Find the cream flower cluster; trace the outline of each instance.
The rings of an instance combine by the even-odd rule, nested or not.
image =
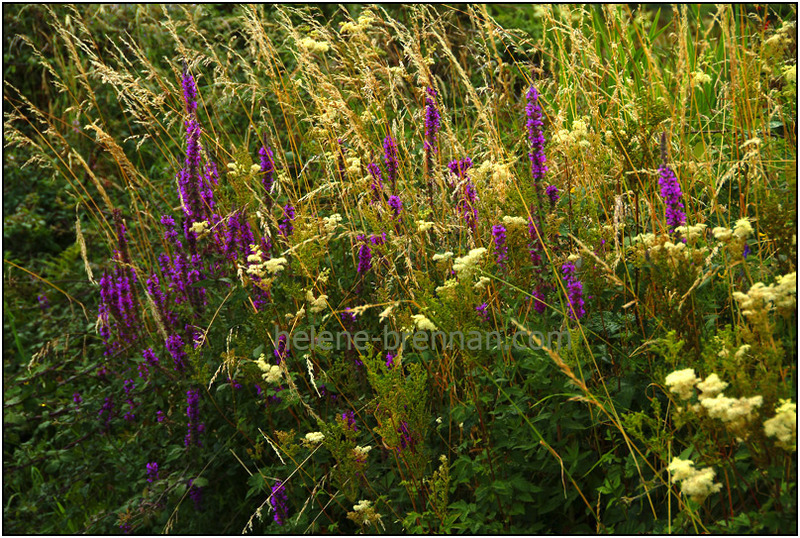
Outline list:
[[[306,291],[306,299],[310,304],[310,313],[318,313],[326,309],[328,296],[325,294],[321,294],[319,297],[315,298],[311,289]]]
[[[775,284],[767,286],[760,282],[754,284],[746,294],[738,291],[733,293],[734,299],[738,302],[744,316],[749,320],[755,322],[764,320],[767,312],[774,308],[782,315],[790,315],[796,310],[796,272],[794,272],[777,278]]]
[[[276,365],[269,365],[265,360],[265,355],[262,353],[256,362],[257,365],[262,372],[262,377],[266,382],[271,384],[278,383],[282,377],[282,371],[280,367]]]
[[[312,53],[323,53],[328,51],[330,47],[328,43],[322,42],[317,41],[310,37],[306,37],[298,41],[298,47]]]
[[[752,420],[755,410],[763,404],[763,397],[759,395],[751,397],[731,398],[726,397],[722,394],[718,394],[713,398],[705,398],[699,403],[706,411],[709,417],[718,419],[724,422],[729,427],[735,429],[739,429],[745,426],[748,422]]]
[[[316,444],[320,443],[324,440],[325,436],[320,432],[310,432],[305,435],[305,441],[311,444]]]
[[[669,387],[670,391],[676,394],[683,400],[687,400],[691,398],[694,393],[693,387],[698,381],[693,368],[671,372],[665,379],[665,384]]]
[[[776,445],[788,451],[792,452],[796,451],[797,440],[796,439],[796,426],[797,422],[796,411],[796,404],[789,400],[780,400],[780,404],[775,411],[776,415],[764,422],[764,431],[767,436],[777,438]]]
[[[454,262],[453,268],[456,272],[459,279],[467,279],[471,277],[475,271],[476,267],[487,250],[486,248],[480,247],[481,248],[472,249],[465,257],[457,257]]]
[[[335,213],[327,217],[323,217],[323,224],[324,228],[327,233],[331,233],[335,231],[342,219],[341,215],[339,213]]]
[[[437,328],[432,321],[428,319],[425,315],[421,314],[417,314],[412,316],[412,320],[414,321],[415,327],[421,330],[427,330],[436,331]]]
[[[696,502],[701,502],[711,494],[720,491],[722,486],[718,483],[714,483],[715,472],[711,466],[700,470],[694,469],[694,462],[690,460],[684,460],[674,457],[668,468],[671,474],[671,483],[681,481],[681,492]]]
[[[446,252],[441,254],[437,253],[433,255],[432,260],[435,262],[441,261],[445,261],[449,259],[453,256],[453,252],[449,251]]]

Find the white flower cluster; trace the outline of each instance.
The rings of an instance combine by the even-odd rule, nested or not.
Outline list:
[[[421,330],[427,330],[436,331],[437,327],[433,323],[432,321],[428,319],[425,315],[421,314],[417,314],[412,316],[412,320],[414,321],[415,327]]]
[[[306,293],[306,299],[310,304],[310,313],[318,313],[326,309],[327,305],[327,300],[328,296],[326,294],[322,294],[316,298],[314,297],[312,289],[308,289]]]
[[[353,450],[357,458],[362,459],[367,456],[367,454],[371,451],[372,447],[370,446],[363,447],[361,446],[356,446]]]
[[[325,435],[320,432],[310,432],[305,435],[305,441],[311,444],[317,444],[323,442]]]
[[[710,495],[717,492],[722,489],[722,484],[715,484],[714,479],[715,471],[710,467],[698,470],[694,468],[694,462],[691,460],[683,460],[679,458],[672,458],[672,462],[669,465],[669,470],[672,475],[672,483],[681,481],[681,492],[696,502],[701,502]]]
[[[780,400],[780,405],[775,409],[776,415],[764,422],[764,431],[767,436],[777,438],[776,445],[788,451],[792,452],[796,451],[797,442],[796,437],[797,418],[796,415],[796,404],[789,400]]]
[[[693,387],[698,381],[693,368],[671,372],[665,379],[665,383],[670,389],[670,391],[676,394],[683,400],[687,400],[691,398],[694,392]]]
[[[753,414],[756,408],[761,406],[763,402],[763,397],[759,395],[751,397],[731,398],[726,397],[722,394],[718,394],[713,398],[705,398],[699,403],[707,412],[709,417],[719,419],[732,428],[740,428],[744,426],[753,418]]]
[[[359,33],[368,28],[369,28],[374,19],[367,15],[362,15],[358,17],[358,18],[356,23],[350,22],[349,21],[341,23],[340,31],[342,32]]]
[[[319,42],[310,37],[306,37],[297,42],[298,47],[312,53],[323,53],[328,51],[330,47],[328,43],[324,42]]]
[[[264,263],[265,269],[272,275],[274,275],[281,271],[285,270],[285,264],[287,264],[287,258],[283,257],[271,259]]]
[[[472,249],[465,257],[457,257],[454,261],[453,269],[455,270],[459,279],[469,279],[473,274],[476,267],[487,250],[485,247],[479,247],[481,248]]]
[[[580,147],[590,147],[591,143],[586,138],[589,133],[587,123],[581,119],[575,119],[572,124],[572,130],[562,129],[557,132],[553,137],[553,142],[556,144],[565,144],[569,146],[576,145]]]
[[[449,251],[446,252],[441,254],[437,253],[433,255],[432,260],[435,262],[441,261],[445,261],[449,259],[453,256],[453,252]]]
[[[247,273],[260,278],[265,278],[267,274],[274,275],[278,272],[283,270],[287,261],[284,257],[263,261],[263,255],[258,245],[252,244],[250,246],[253,253],[247,257],[247,264],[248,262]]]
[[[342,219],[341,215],[339,213],[335,213],[327,217],[323,217],[323,224],[324,228],[327,233],[332,233],[338,226]]]
[[[734,299],[738,302],[744,316],[752,321],[757,321],[765,316],[766,312],[774,308],[782,315],[792,314],[796,308],[796,272],[794,272],[777,278],[775,284],[767,286],[760,282],[754,284],[746,294],[738,291],[733,293]]]
[[[725,227],[715,227],[712,231],[713,236],[720,242],[727,243],[734,237],[741,240],[746,240],[753,232],[752,226],[748,218],[745,217],[738,220],[735,224],[732,230]]]
[[[203,221],[201,222],[194,222],[191,227],[190,231],[196,234],[200,238],[204,236],[208,233],[209,229],[209,225],[208,221]]]
[[[527,227],[528,220],[522,217],[512,216],[504,216],[502,220],[505,226],[510,229],[517,228],[523,228]]]
[[[455,288],[457,287],[458,283],[458,279],[449,279],[445,281],[443,286],[438,286],[435,290],[437,294],[441,295],[447,293],[452,293]]]
[[[696,87],[702,84],[708,83],[712,81],[711,77],[707,74],[701,71],[695,71],[690,73],[690,83],[692,87]]]
[[[256,362],[257,365],[262,372],[262,377],[266,382],[271,384],[278,383],[282,377],[282,371],[280,367],[276,365],[269,365],[265,360],[265,355],[262,353]]]
[[[681,492],[697,502],[701,502],[711,494],[721,490],[721,484],[713,482],[715,475],[715,471],[709,467],[700,470],[694,469],[694,463],[690,460],[684,460],[674,457],[668,468],[671,474],[671,483],[681,481]]]
[[[699,223],[701,224],[694,225],[680,226],[674,229],[679,233],[688,240],[692,241],[699,237],[702,237],[707,226],[705,223]]]
[[[415,222],[417,222],[418,230],[420,232],[425,232],[432,228],[434,224],[434,222],[419,220]]]

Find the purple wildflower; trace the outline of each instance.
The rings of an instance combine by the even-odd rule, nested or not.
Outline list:
[[[173,358],[174,368],[176,371],[183,372],[186,367],[186,358],[187,356],[183,349],[184,344],[179,334],[172,334],[167,337],[166,346]]]
[[[433,98],[437,97],[437,92],[432,88],[428,86],[425,101],[426,105],[425,116],[425,133],[424,148],[426,152],[437,152],[436,141],[437,143],[437,136],[440,126],[440,115]]]
[[[545,190],[546,194],[550,200],[551,210],[555,207],[555,205],[559,199],[559,191],[557,187],[553,185],[549,185]]]
[[[540,267],[542,260],[541,255],[538,253],[544,249],[543,248],[539,235],[541,232],[536,223],[538,220],[534,214],[528,221],[529,243],[529,251],[532,263],[536,268]],[[533,213],[532,207],[531,212]]]
[[[686,223],[686,214],[683,212],[684,206],[681,200],[681,187],[674,173],[663,163],[659,169],[660,176],[659,183],[661,190],[661,194],[666,204],[665,215],[670,234],[676,227],[681,226]]]
[[[157,410],[156,414],[157,422],[161,423],[162,422],[166,419],[166,417],[163,411],[159,410]]]
[[[566,262],[562,267],[563,280],[565,281],[567,289],[567,293],[570,306],[570,318],[577,320],[583,317],[585,313],[583,295],[583,287],[581,282],[577,279],[575,266],[570,262]]]
[[[370,243],[377,246],[385,244],[386,240],[386,232],[382,232],[381,234],[372,234],[369,239]]]
[[[373,194],[373,202],[382,199],[384,194],[383,187],[382,173],[377,163],[369,163],[367,168],[373,180],[370,186]]]
[[[392,192],[396,192],[396,185],[398,170],[398,158],[397,145],[390,135],[384,139],[384,162],[386,166],[388,178],[391,184],[391,188]]]
[[[187,408],[186,410],[188,419],[187,432],[184,442],[187,447],[191,445],[193,442],[202,447],[198,434],[204,430],[204,425],[199,423],[199,405],[200,395],[198,390],[187,390]]]
[[[265,145],[260,148],[259,152],[262,177],[262,184],[268,196],[271,193],[274,181],[274,173],[275,169],[273,157],[273,152],[269,146]]]
[[[104,427],[108,429],[111,419],[113,415],[114,405],[113,396],[105,397],[104,403],[101,408],[98,414],[100,419],[104,419]]]
[[[193,502],[196,511],[201,511],[202,509],[203,487],[193,485],[193,480],[195,479],[190,479],[188,483],[189,488],[189,495]]]
[[[410,433],[408,429],[408,425],[407,421],[401,421],[400,426],[396,431],[400,434],[400,448],[405,449],[409,448],[413,450],[415,445],[417,441],[414,436]]]
[[[476,311],[481,319],[485,322],[489,322],[490,318],[489,319],[489,314],[487,310],[489,305],[485,302],[475,308]]]
[[[284,334],[280,334],[277,341],[276,349],[272,352],[276,360],[276,364],[280,365],[281,363],[286,357],[288,353],[286,348],[287,344],[287,336]]]
[[[75,392],[73,395],[73,402],[77,405],[81,403],[82,403],[83,400],[78,392]]]
[[[388,352],[386,356],[386,359],[385,364],[388,369],[392,369],[395,365],[394,360],[395,362],[396,355],[394,355],[390,352]]]
[[[497,254],[497,263],[501,268],[505,268],[505,263],[507,259],[506,230],[506,228],[502,225],[494,225],[492,229],[492,234]]]
[[[279,480],[272,486],[272,490],[270,498],[270,503],[274,511],[274,521],[279,525],[283,525],[288,517],[287,497],[285,487],[282,482]]]
[[[283,209],[283,213],[284,217],[279,226],[280,232],[284,237],[288,237],[292,235],[294,229],[292,223],[296,216],[295,208],[291,204],[287,204]]]
[[[542,291],[541,287],[537,287],[532,291],[532,295],[534,299],[533,307],[536,312],[541,314],[545,311],[546,305],[543,301],[544,297],[543,291]]]
[[[159,479],[158,474],[158,463],[156,462],[146,463],[147,477],[147,482],[151,483]]]
[[[750,246],[746,243],[745,242],[743,249],[743,258],[746,260],[751,251]]]
[[[45,312],[50,308],[50,304],[48,299],[46,295],[45,294],[41,294],[37,296],[37,300],[39,304],[40,309],[44,312]]]
[[[474,232],[477,230],[477,193],[475,187],[468,176],[463,184],[462,197],[457,206],[457,208],[461,213],[468,227]]]
[[[341,414],[341,419],[345,426],[352,431],[357,432],[358,430],[354,416],[354,411],[348,411]]]
[[[359,261],[357,269],[357,272],[362,275],[366,274],[370,270],[372,266],[371,260],[372,254],[371,250],[367,244],[365,236],[359,235],[357,239],[363,242],[359,250],[358,257],[359,255]]]
[[[389,198],[387,203],[393,212],[394,218],[399,218],[403,205],[402,201],[399,197],[395,195],[391,195]]]
[[[527,120],[526,124],[528,139],[530,146],[529,158],[531,163],[531,172],[540,208],[541,206],[541,182],[549,168],[545,165],[546,159],[544,152],[545,139],[542,130],[543,124],[541,106],[538,104],[539,92],[532,84],[527,93],[527,97],[526,114]]]

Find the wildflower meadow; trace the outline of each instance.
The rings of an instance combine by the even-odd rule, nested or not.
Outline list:
[[[472,5],[16,4],[3,7],[3,526],[10,534],[334,534],[477,533],[482,534],[797,533],[797,4],[677,5]]]

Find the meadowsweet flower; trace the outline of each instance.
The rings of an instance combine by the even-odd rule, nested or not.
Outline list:
[[[739,429],[752,419],[756,408],[761,406],[763,402],[763,397],[759,395],[752,397],[730,398],[726,397],[722,394],[718,394],[715,398],[709,398],[703,399],[700,403],[711,418],[717,418],[733,429]]]
[[[688,496],[696,502],[701,502],[708,496],[721,490],[721,484],[713,482],[715,475],[715,471],[709,467],[697,471],[691,476],[684,479],[681,484],[681,489],[682,493]]]
[[[320,432],[310,432],[305,435],[305,440],[310,443],[315,444],[321,443],[324,439],[325,435]]]
[[[342,219],[341,215],[338,212],[327,217],[323,217],[323,225],[326,232],[331,233],[337,228]]]
[[[474,273],[482,257],[487,251],[485,247],[478,247],[480,248],[472,249],[466,256],[455,258],[454,262],[453,269],[457,274],[459,280],[469,279]]]
[[[271,365],[266,373],[262,374],[262,378],[269,384],[279,383],[282,378],[282,371],[280,366],[275,365]]]
[[[715,227],[712,231],[712,233],[716,239],[722,242],[728,242],[731,238],[733,234],[732,230],[725,227]]]
[[[362,464],[366,462],[368,454],[372,448],[371,446],[361,447],[363,446],[356,446],[353,450],[354,456],[357,463]]]
[[[505,268],[505,263],[507,259],[506,230],[504,226],[500,225],[494,225],[492,229],[492,234],[497,254],[497,263],[501,268]]]
[[[779,406],[775,409],[775,416],[764,421],[764,429],[766,436],[777,438],[776,445],[785,450],[792,452],[796,451],[796,429],[797,425],[796,408],[796,404],[787,399],[782,399]]]
[[[436,331],[437,329],[433,322],[427,318],[424,314],[415,314],[417,315],[412,315],[412,319],[414,322],[415,327],[421,330],[427,330]]]
[[[676,394],[683,400],[687,400],[691,398],[693,394],[693,387],[698,382],[698,378],[695,375],[694,369],[691,368],[678,371],[674,371],[668,375],[665,380],[665,384],[670,388],[670,391]]]
[[[328,296],[322,293],[320,296],[312,301],[310,307],[310,313],[319,313],[327,308],[327,302]]]
[[[288,262],[285,257],[271,259],[263,263],[264,268],[269,274],[274,275],[284,270],[286,265]]]
[[[675,456],[668,467],[671,474],[671,482],[673,483],[684,480],[692,476],[696,471],[694,468],[694,462],[690,460],[683,460]]]
[[[747,239],[753,233],[753,229],[747,217],[737,220],[732,233],[736,237],[742,239]]]
[[[474,289],[478,289],[481,290],[486,288],[491,281],[492,280],[488,277],[481,276],[478,280],[473,286]]]
[[[573,263],[567,261],[562,267],[563,280],[565,281],[567,289],[567,294],[570,306],[570,317],[576,320],[580,319],[585,314],[582,283],[577,278],[576,273],[576,269]]]
[[[703,381],[696,384],[696,386],[701,392],[697,399],[702,400],[706,398],[714,398],[726,388],[728,387],[729,383],[721,381],[721,380],[716,373],[712,373]]]
[[[425,232],[429,230],[433,227],[434,223],[434,222],[418,220],[417,223],[419,233],[420,232]]]
[[[453,254],[450,250],[446,252],[441,254],[437,253],[433,255],[432,260],[435,262],[441,261],[445,261],[449,259],[453,256]]]

